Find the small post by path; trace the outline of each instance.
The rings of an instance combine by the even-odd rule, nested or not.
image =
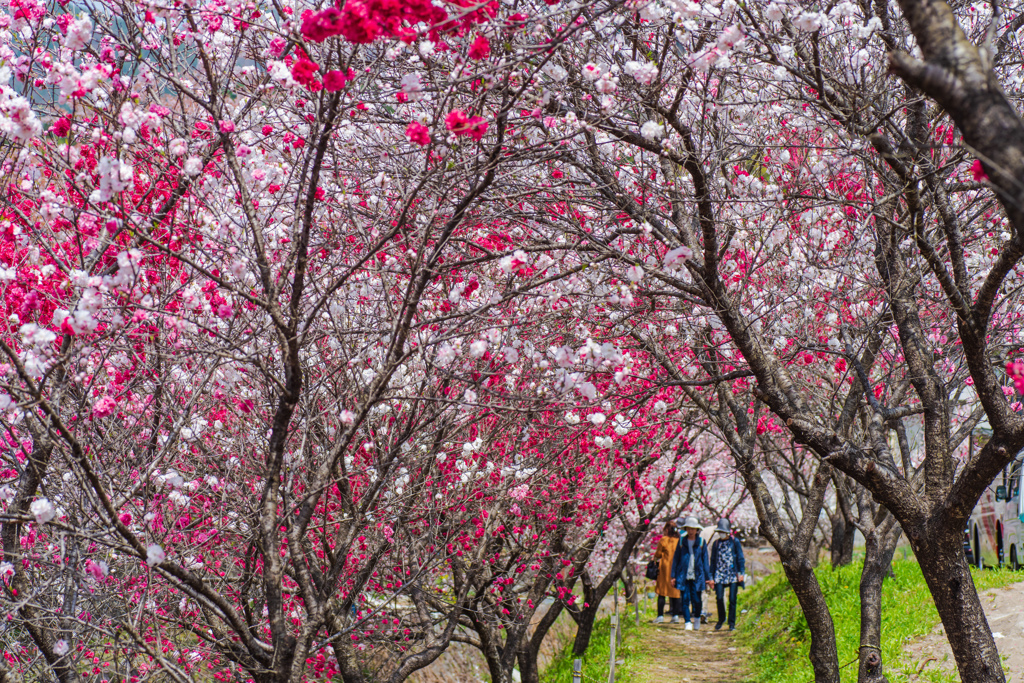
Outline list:
[[[609,668],[609,674],[608,683],[614,683],[615,679],[616,653],[616,647],[618,635],[618,619],[617,614],[612,614],[611,619],[610,655]]]
[[[640,625],[640,616],[639,599],[634,601],[635,613],[635,623],[638,628]]]
[[[616,624],[615,635],[616,645],[621,645],[621,625],[618,620],[617,609],[617,600],[616,603]],[[624,617],[627,613],[628,607],[624,607]],[[623,595],[625,602],[625,589]],[[616,585],[617,588],[617,582]]]
[[[581,683],[582,677],[582,663],[581,659],[574,659],[573,666],[572,683]]]

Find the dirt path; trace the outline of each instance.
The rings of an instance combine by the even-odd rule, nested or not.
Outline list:
[[[982,602],[1000,654],[1008,670],[1007,683],[1024,683],[1024,583],[1017,583],[1001,588],[987,590],[981,594]],[[951,673],[956,669],[951,651],[940,624],[929,634],[907,645],[904,651],[915,664],[911,673],[910,681],[925,680],[929,670],[939,670]]]
[[[653,683],[737,683],[747,679],[746,658],[735,642],[734,634],[725,629],[716,632],[710,624],[697,631],[684,631],[684,624],[646,625],[640,647],[644,654],[642,674],[644,679]]]

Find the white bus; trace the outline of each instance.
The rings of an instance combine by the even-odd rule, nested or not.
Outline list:
[[[966,549],[971,562],[980,567],[998,567],[1007,566],[1014,570],[1024,568],[1024,498],[1021,494],[1024,474],[1024,450],[984,491],[970,517],[967,529]],[[982,447],[989,437],[981,429],[971,435],[970,451]]]

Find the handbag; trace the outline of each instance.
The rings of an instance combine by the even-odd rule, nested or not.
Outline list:
[[[656,560],[652,560],[647,563],[645,574],[646,578],[652,580],[657,580],[659,573],[659,564]]]

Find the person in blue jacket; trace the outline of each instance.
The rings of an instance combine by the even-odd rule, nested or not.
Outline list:
[[[715,630],[721,629],[726,619],[724,600],[724,594],[727,587],[729,592],[728,623],[730,631],[735,631],[737,595],[737,588],[743,581],[745,562],[742,546],[738,538],[732,535],[729,519],[721,518],[718,523],[715,533],[717,538],[712,544],[710,560],[711,574],[715,586],[718,617]]]
[[[709,591],[713,586],[713,582],[708,558],[707,545],[700,537],[701,527],[696,517],[688,516],[679,525],[685,529],[687,535],[679,540],[673,559],[671,575],[676,587],[680,590],[683,615],[686,630],[699,629],[702,611],[702,592],[706,587]]]

